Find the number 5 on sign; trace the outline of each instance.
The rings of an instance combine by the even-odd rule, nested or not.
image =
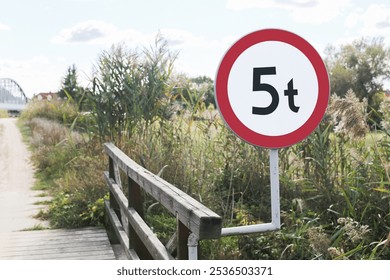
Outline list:
[[[266,115],[270,114],[274,112],[278,106],[279,102],[279,96],[277,90],[272,86],[268,84],[261,83],[260,79],[261,75],[276,75],[276,67],[262,67],[260,68],[253,68],[253,91],[266,91],[270,93],[272,97],[272,101],[270,105],[264,108],[262,107],[252,107],[252,114],[261,115]],[[296,107],[294,103],[294,95],[298,94],[297,90],[293,89],[293,80],[292,78],[288,84],[288,88],[284,91],[284,95],[289,97],[288,100],[289,107],[293,112],[297,113],[300,107]]]
[[[248,34],[236,42],[226,53],[219,66],[215,81],[215,95],[219,110],[227,125],[242,139],[254,145],[270,148],[279,148],[292,145],[304,139],[314,130],[321,120],[327,107],[329,95],[329,80],[325,66],[321,58],[314,48],[306,41],[297,35],[287,31],[275,29],[265,29]]]

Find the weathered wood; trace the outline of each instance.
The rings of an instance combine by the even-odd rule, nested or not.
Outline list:
[[[177,220],[177,257],[179,260],[183,260],[188,259],[188,238],[191,233],[188,228],[185,225],[184,226],[180,220]]]
[[[116,259],[104,228],[85,228],[87,229],[57,230],[49,230],[31,231],[15,232],[9,236],[7,244],[4,244],[0,252],[0,259],[11,260],[28,260],[32,259],[39,260],[44,260],[48,259],[57,260],[67,259],[78,260],[86,259],[90,260],[111,259]]]
[[[118,238],[121,245],[128,259],[133,260],[139,260],[139,258],[136,252],[132,249],[130,249],[128,236],[127,236],[125,231],[122,226],[119,219],[116,214],[114,210],[110,207],[110,203],[109,201],[105,201],[105,207],[108,217],[113,225],[113,229],[115,230],[117,238]]]
[[[182,224],[186,226],[191,232],[195,234],[201,239],[210,239],[219,238],[221,233],[222,223],[221,217],[182,191],[139,165],[132,160],[119,149],[111,143],[105,143],[105,151],[109,156],[118,166],[121,169],[145,191],[158,201],[174,215],[176,215]]]
[[[129,178],[128,179],[128,208],[132,208],[136,210],[142,219],[144,214],[143,207],[143,199],[141,189],[136,182]],[[140,258],[145,260],[149,259],[153,259],[152,255],[149,252],[141,239],[137,234],[135,229],[132,225],[128,219],[129,237],[129,242],[130,248],[134,249],[138,254]]]
[[[149,228],[142,218],[134,208],[127,208],[128,201],[119,187],[112,178],[109,178],[109,174],[105,171],[104,175],[107,183],[113,196],[114,196],[123,212],[126,215],[131,226],[138,237],[143,243],[148,251],[154,259],[166,259],[168,260],[173,258],[165,247],[158,238],[154,235],[153,231]],[[136,254],[139,254],[138,250]]]
[[[111,208],[114,210],[119,219],[120,221],[121,219],[121,212],[118,203],[114,198],[112,194],[110,193],[109,199]],[[109,177],[111,178],[115,178],[115,165],[114,161],[110,156],[109,159]],[[119,241],[114,238],[112,240],[113,243],[117,243]],[[111,231],[109,234],[111,237],[112,235],[114,236]],[[112,230],[109,226],[108,230],[112,231],[113,229]]]
[[[144,217],[143,204],[143,199],[140,186],[133,180],[130,178],[128,178],[128,207],[134,208],[138,213],[141,217]]]
[[[171,255],[175,256],[177,251],[177,231],[174,232],[174,233],[168,241],[166,245],[165,246],[170,253]]]

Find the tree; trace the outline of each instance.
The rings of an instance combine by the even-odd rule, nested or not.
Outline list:
[[[333,46],[328,46],[326,51],[327,55],[325,60],[330,74],[331,92],[343,98],[351,88],[361,102],[365,97],[368,102],[368,112],[373,122],[378,123],[377,115],[373,113],[378,111],[379,107],[375,94],[383,91],[383,81],[390,78],[390,49],[385,47],[383,38],[364,38],[354,41],[350,44],[343,45],[338,49]]]
[[[78,85],[77,69],[75,65],[74,64],[71,66],[69,66],[65,75],[62,82],[62,86],[59,92],[58,91],[59,96],[63,99],[68,99],[70,98],[79,105],[80,109],[83,101],[84,89]]]
[[[68,98],[68,94],[69,95],[73,97],[76,94],[78,86],[77,83],[77,70],[75,65],[74,64],[71,66],[69,66],[65,75],[62,82],[62,87],[60,91],[59,92],[59,96],[64,99]]]

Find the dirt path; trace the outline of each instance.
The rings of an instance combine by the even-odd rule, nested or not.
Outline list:
[[[30,153],[26,146],[22,141],[20,132],[16,125],[16,119],[11,118],[0,119],[0,249],[2,242],[5,242],[5,236],[9,233],[29,228],[42,223],[32,217],[42,207],[33,203],[43,199],[36,196],[40,193],[30,190],[34,183],[34,169],[30,162]]]

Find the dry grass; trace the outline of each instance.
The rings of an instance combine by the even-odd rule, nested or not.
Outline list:
[[[382,128],[389,134],[390,134],[390,98],[385,98],[387,99],[384,99],[380,106],[380,110],[379,108],[380,113],[382,113],[383,117],[381,123],[380,123]]]
[[[352,139],[364,137],[369,131],[367,123],[367,117],[366,113],[367,109],[367,101],[365,98],[361,103],[353,91],[349,90],[344,98],[335,95],[331,98],[328,115],[331,115],[334,125],[334,132],[342,134]]]
[[[0,109],[0,118],[7,118],[8,116],[8,112],[5,110]]]
[[[83,141],[83,137],[78,133],[70,130],[66,127],[56,122],[42,118],[34,118],[30,120],[28,125],[30,126],[32,134],[31,143],[36,147],[44,145],[45,146],[49,145],[52,146],[62,143],[69,142],[76,145]]]

